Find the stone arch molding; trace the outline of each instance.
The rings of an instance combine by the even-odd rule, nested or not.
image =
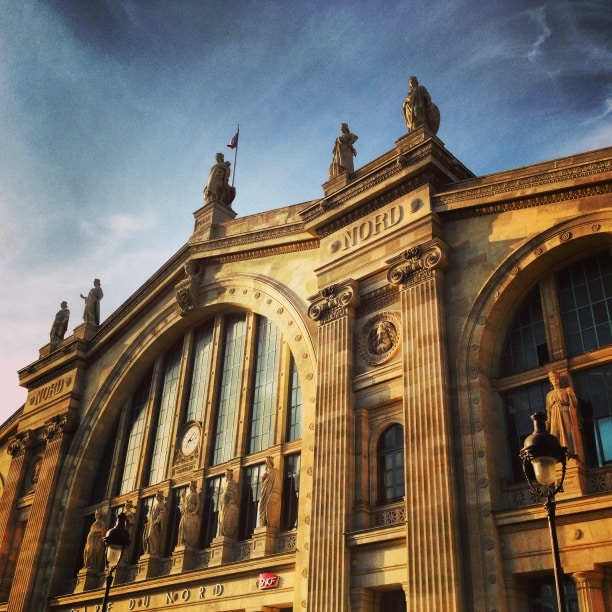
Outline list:
[[[202,285],[199,290],[199,306],[187,317],[183,317],[176,307],[176,302],[171,296],[155,319],[149,322],[126,348],[91,401],[73,441],[72,456],[80,457],[79,463],[63,475],[65,488],[71,491],[84,460],[100,460],[106,437],[119,413],[126,392],[120,390],[128,385],[132,388],[134,364],[153,349],[153,344],[179,325],[182,333],[207,314],[213,314],[225,307],[242,308],[267,317],[275,322],[294,355],[304,398],[305,422],[314,421],[314,399],[316,395],[316,330],[313,322],[308,319],[306,303],[274,280],[261,275],[244,274],[227,276]],[[90,457],[91,453],[97,453],[99,457]]]
[[[612,209],[606,209],[562,222],[528,239],[494,271],[482,289],[467,319],[458,345],[457,376],[458,406],[461,453],[466,462],[464,473],[465,493],[470,505],[477,504],[472,514],[471,544],[482,551],[480,573],[473,578],[485,591],[495,584],[504,584],[494,542],[497,537],[492,511],[498,494],[497,487],[500,479],[496,471],[499,463],[488,454],[499,440],[495,427],[492,407],[498,399],[491,386],[491,377],[496,376],[506,327],[499,322],[517,301],[561,260],[568,261],[612,245]],[[493,355],[491,346],[498,352]]]

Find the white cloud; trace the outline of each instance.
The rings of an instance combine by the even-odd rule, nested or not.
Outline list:
[[[531,9],[526,12],[536,25],[538,29],[538,35],[527,54],[528,59],[532,62],[536,60],[541,53],[541,48],[542,46],[552,34],[552,30],[548,24],[546,16],[546,5]]]

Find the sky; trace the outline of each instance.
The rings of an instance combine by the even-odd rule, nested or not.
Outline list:
[[[17,371],[37,360],[61,301],[66,300],[71,311],[68,335],[82,322],[83,299],[98,277],[104,291],[100,317],[105,320],[186,242],[193,230],[193,212],[202,206],[202,190],[218,150],[233,164],[234,154],[226,146],[240,125],[233,208],[240,217],[322,197],[334,140],[343,121],[358,135],[356,169],[388,151],[407,130],[401,110],[409,76],[416,75],[441,111],[439,137],[450,151],[478,176],[612,145],[612,5],[606,0],[512,0],[368,0],[0,0],[0,276],[5,290],[0,295],[0,424],[25,402],[26,390],[18,386]]]

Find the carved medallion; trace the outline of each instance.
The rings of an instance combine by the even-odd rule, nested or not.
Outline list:
[[[401,327],[400,317],[396,313],[390,312],[383,312],[370,319],[362,329],[359,338],[359,343],[360,353],[365,362],[371,365],[378,365],[391,359],[395,354],[400,345]]]

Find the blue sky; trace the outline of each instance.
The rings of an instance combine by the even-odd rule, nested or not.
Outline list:
[[[62,300],[68,301],[71,312],[69,332],[82,322],[82,299],[97,276],[102,282],[101,317],[106,318],[188,240],[193,228],[193,212],[202,205],[202,190],[217,150],[234,160],[226,146],[240,123],[234,208],[240,217],[321,197],[339,124],[345,121],[358,136],[356,168],[389,150],[406,131],[401,108],[410,75],[415,74],[441,110],[440,137],[450,151],[476,174],[487,174],[612,144],[612,8],[607,0],[529,2],[493,0],[338,1],[246,0],[0,0],[0,273],[5,289],[0,297],[0,422],[24,403],[26,392],[18,386],[17,370],[37,360],[39,348],[48,342],[50,326]]]

